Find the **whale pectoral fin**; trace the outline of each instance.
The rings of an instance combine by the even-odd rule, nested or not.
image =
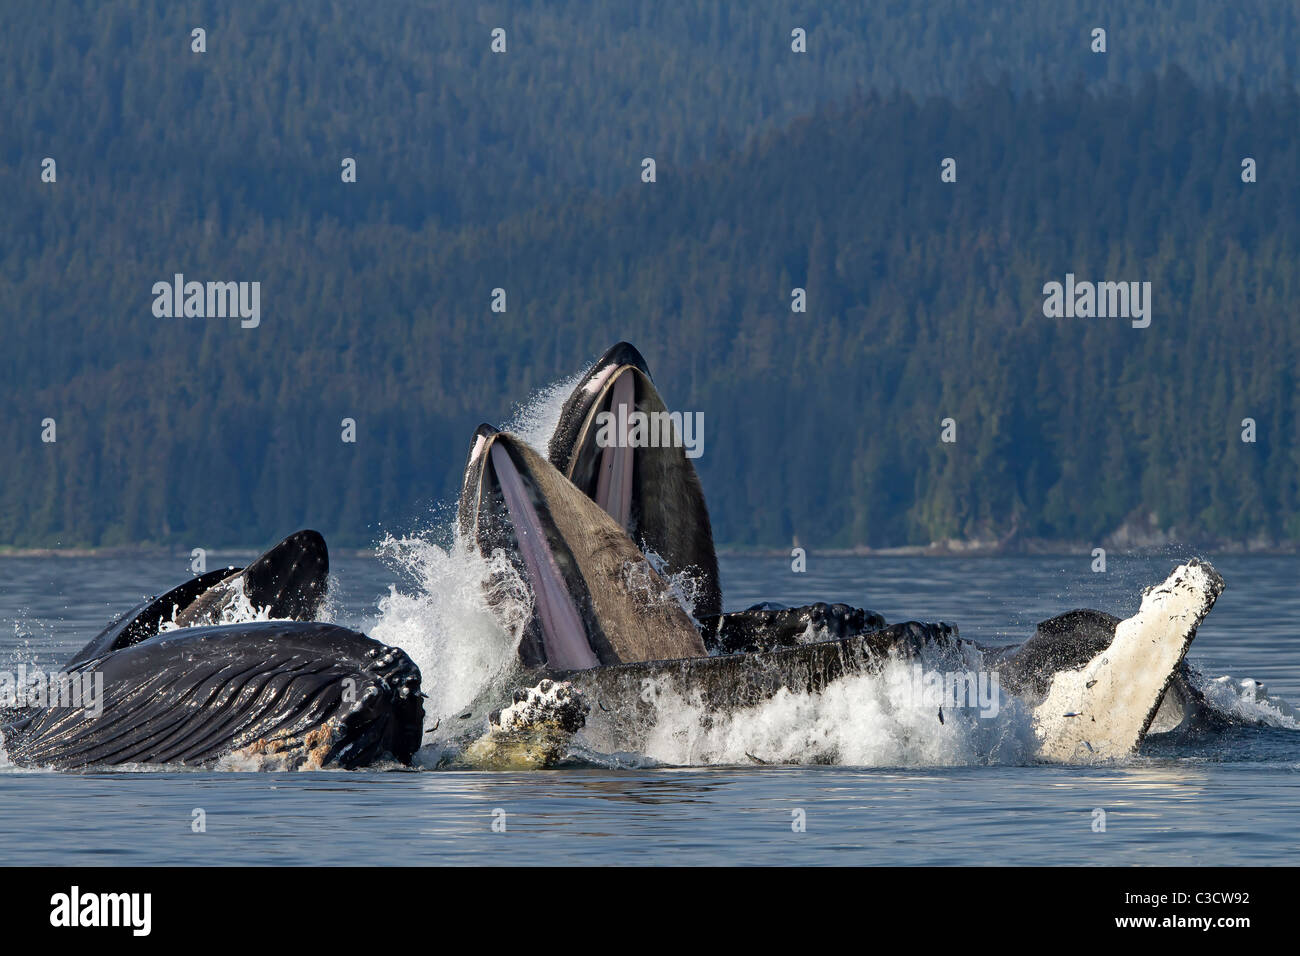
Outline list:
[[[187,581],[156,598],[147,599],[112,622],[68,662],[67,666],[72,666],[130,646],[157,634],[162,623],[171,620],[176,613],[190,605],[201,595],[241,570],[237,565],[206,572]]]
[[[1134,752],[1149,729],[1165,693],[1196,632],[1225,585],[1213,566],[1195,560],[1177,568],[1163,584],[1145,591],[1139,612],[1116,625],[1114,640],[1080,668],[1056,673],[1044,699],[1034,710],[1035,730],[1041,742],[1040,757],[1050,761],[1071,762],[1119,758]]]
[[[246,600],[249,607],[273,619],[310,620],[315,617],[326,594],[329,568],[328,553],[323,537],[314,530],[301,530],[287,537],[244,568],[240,574],[225,578],[183,608],[176,616],[176,622],[183,626],[197,626],[221,623],[227,613]]]

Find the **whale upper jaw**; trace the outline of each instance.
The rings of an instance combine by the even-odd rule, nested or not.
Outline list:
[[[563,471],[567,471],[568,461],[579,441],[579,434],[593,407],[612,380],[620,373],[628,369],[635,369],[649,379],[651,375],[645,359],[635,347],[626,342],[619,342],[606,351],[590,368],[566,399],[554,432],[548,444],[547,455],[551,462]]]
[[[1225,586],[1222,578],[1210,564],[1195,560],[1176,568],[1164,583],[1146,590],[1138,613],[1117,625],[1114,640],[1080,668],[1058,672],[1034,714],[1035,729],[1040,741],[1040,757],[1046,761],[1074,763],[1116,759],[1130,755],[1143,740],[1203,618],[1209,613]]]

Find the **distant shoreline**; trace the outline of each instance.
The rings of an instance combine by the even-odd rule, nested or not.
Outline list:
[[[916,557],[939,558],[1011,556],[1089,556],[1098,544],[1040,539],[1020,539],[1012,542],[972,541],[948,541],[929,544],[876,548],[861,546],[846,548],[822,548],[803,546],[808,554],[823,557]],[[1161,540],[1102,545],[1109,555],[1130,554],[1158,554],[1173,551],[1241,555],[1285,556],[1300,553],[1300,544],[1255,541],[1191,542]],[[189,559],[189,550],[149,545],[134,546],[47,548],[20,548],[0,547],[0,558],[128,558]],[[718,547],[718,556],[734,558],[789,558],[795,545],[785,547]],[[264,549],[256,547],[209,548],[205,553],[209,563],[229,558],[253,558]],[[331,554],[341,557],[373,557],[377,547],[363,548],[331,548]]]
[[[1108,555],[1200,552],[1224,555],[1294,555],[1300,552],[1300,542],[1248,541],[1186,541],[1159,537],[1132,540],[1091,542],[1020,538],[1009,541],[969,540],[952,540],[928,544],[877,548],[862,546],[846,548],[805,548],[811,554],[835,557],[920,557],[949,558],[954,557],[1091,555],[1095,548],[1103,548]],[[796,544],[783,549],[763,548],[718,548],[719,555],[789,557]]]
[[[155,546],[142,545],[137,546],[46,548],[16,548],[0,547],[0,560],[7,558],[39,558],[43,557],[59,559],[78,558],[150,558],[188,560],[190,556],[189,549],[177,549]],[[234,546],[227,548],[211,548],[205,550],[205,557],[208,564],[227,558],[254,558],[265,551],[265,547],[243,547]],[[375,548],[330,548],[331,555],[347,557],[362,557],[375,555]]]

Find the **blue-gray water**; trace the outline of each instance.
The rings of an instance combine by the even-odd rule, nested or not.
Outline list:
[[[871,768],[762,766],[639,770],[566,770],[520,774],[456,772],[111,772],[70,774],[0,768],[0,862],[35,864],[290,864],[563,863],[1180,864],[1291,863],[1300,841],[1300,732],[1280,727],[1241,727],[1199,743],[1174,745],[1153,737],[1133,760],[1103,767],[993,766]],[[1092,574],[1089,556],[948,559],[819,557],[811,554],[807,574],[792,574],[786,559],[723,559],[723,584],[730,609],[764,599],[792,603],[836,599],[875,608],[892,620],[940,619],[959,624],[963,636],[994,642],[1024,639],[1037,621],[1071,607],[1093,606],[1126,616],[1137,608],[1141,586],[1160,582],[1181,556],[1111,558],[1108,573]],[[188,576],[182,559],[10,558],[0,560],[0,668],[20,659],[57,664],[138,597]],[[1225,557],[1214,561],[1230,585],[1198,635],[1190,656],[1208,674],[1255,678],[1292,704],[1300,703],[1300,559],[1278,557]],[[397,576],[374,559],[342,558],[334,560],[340,621],[365,628],[376,622],[378,599]],[[206,814],[206,833],[191,832],[194,811]],[[1095,809],[1106,811],[1105,833],[1092,829]],[[804,833],[791,829],[797,809],[807,816]],[[501,810],[506,831],[492,830]]]

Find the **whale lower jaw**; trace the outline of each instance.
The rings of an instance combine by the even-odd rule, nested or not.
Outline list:
[[[1213,607],[1225,584],[1213,566],[1194,560],[1175,569],[1164,583],[1144,591],[1141,607],[1135,615],[1119,623],[1112,644],[1076,670],[1058,672],[1034,714],[1034,728],[1040,742],[1040,758],[1050,762],[1077,763],[1121,758],[1132,753],[1147,733],[1177,668],[1196,634],[1197,627]]]

